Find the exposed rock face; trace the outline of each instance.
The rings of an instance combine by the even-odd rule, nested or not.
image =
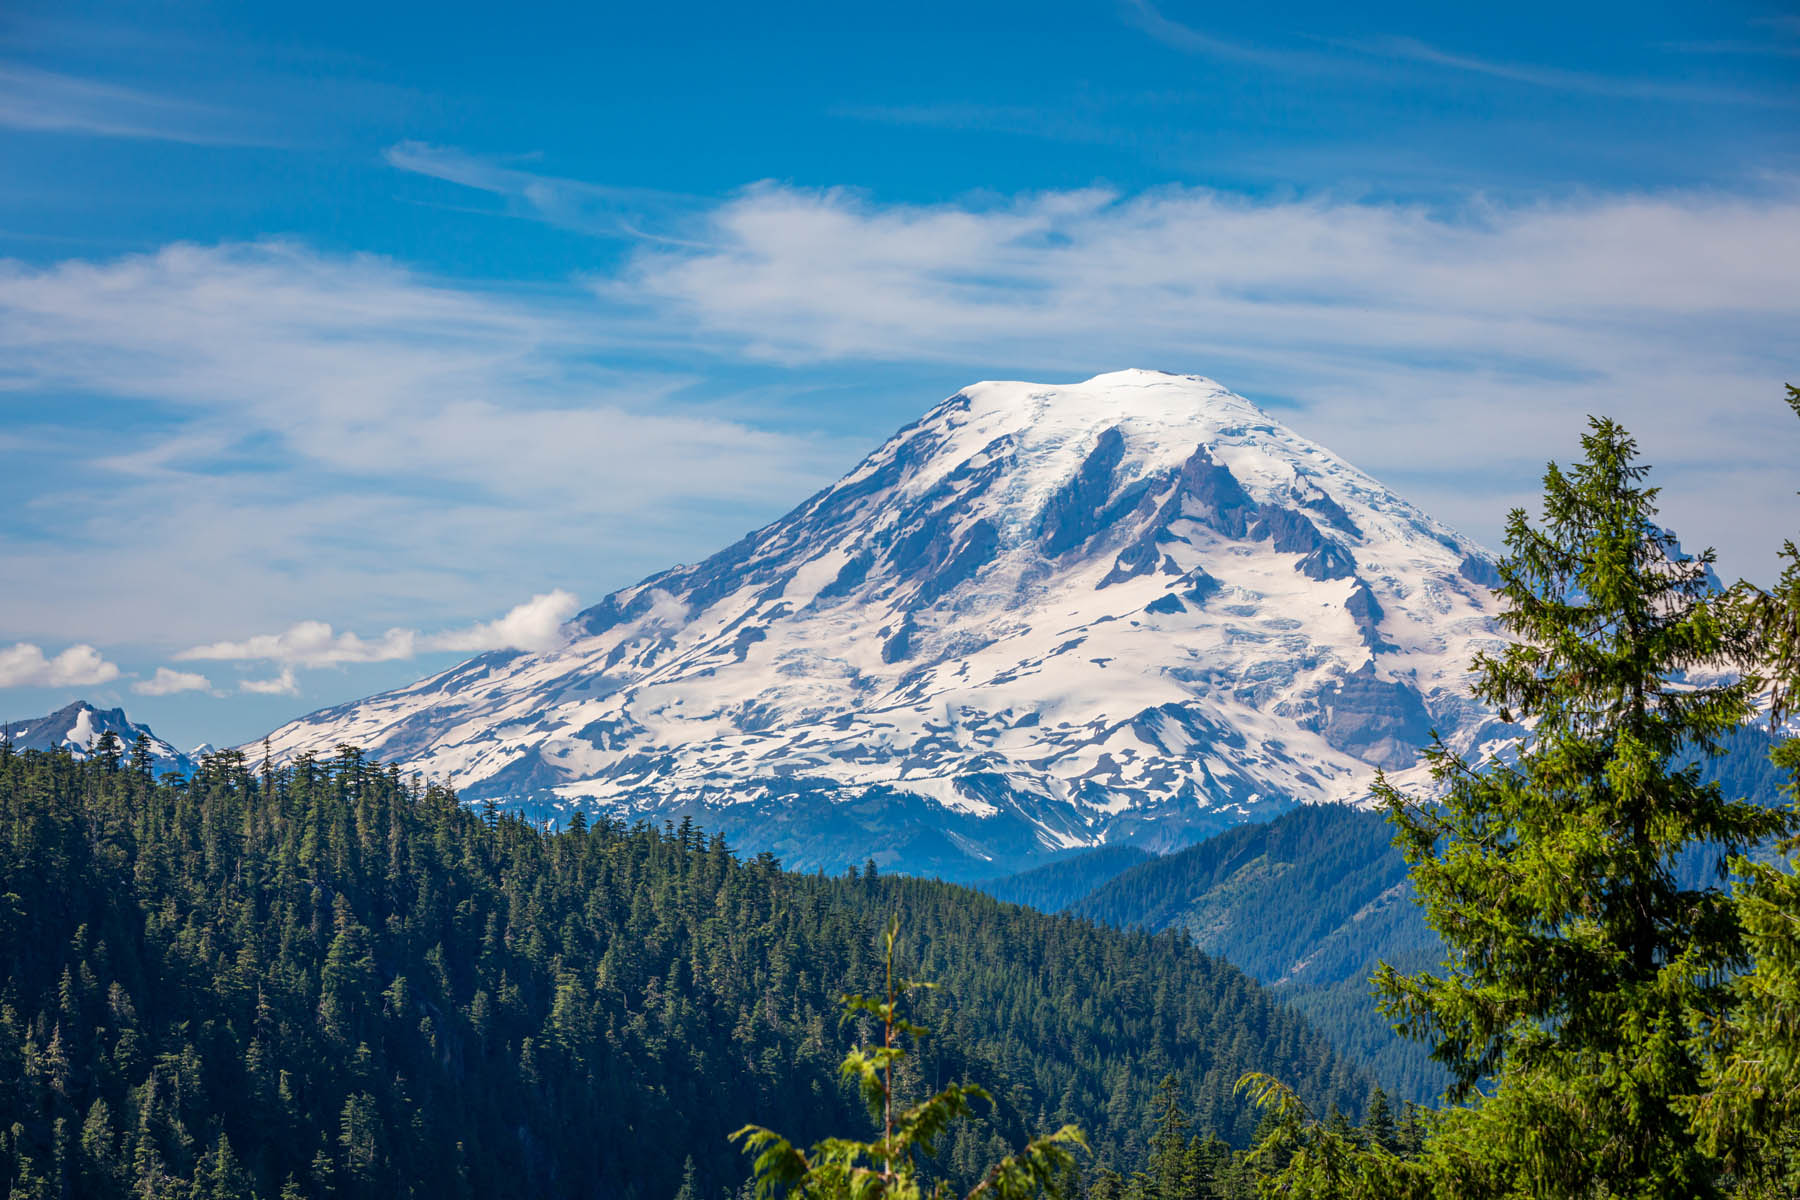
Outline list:
[[[1378,679],[1372,659],[1360,670],[1330,681],[1318,694],[1319,713],[1310,723],[1334,746],[1381,768],[1402,768],[1411,764],[1431,737],[1432,719],[1418,691],[1405,681]]]
[[[1405,767],[1429,727],[1470,745],[1488,720],[1467,697],[1463,672],[1475,648],[1492,644],[1493,599],[1471,581],[1487,553],[1211,380],[1128,370],[1065,386],[990,382],[967,388],[891,438],[840,482],[704,562],[667,571],[608,597],[569,624],[569,645],[553,654],[487,654],[410,687],[305,717],[272,735],[282,755],[349,742],[457,784],[464,795],[563,811],[579,806],[647,816],[690,811],[747,850],[773,849],[800,867],[858,862],[981,878],[1066,848],[1114,841],[1166,848],[1300,800],[1358,800],[1376,767]]]

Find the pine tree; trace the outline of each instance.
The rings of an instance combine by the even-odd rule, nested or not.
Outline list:
[[[1742,857],[1731,865],[1741,880],[1733,899],[1754,965],[1733,983],[1734,1005],[1729,1015],[1706,1030],[1700,1044],[1708,1062],[1703,1085],[1689,1106],[1706,1148],[1720,1156],[1758,1195],[1789,1196],[1800,1194],[1800,870],[1800,837],[1779,846],[1786,863],[1755,862]],[[1790,539],[1782,550],[1787,563],[1777,586],[1770,593],[1741,582],[1734,590],[1729,610],[1736,623],[1746,667],[1759,671],[1770,686],[1770,723],[1777,729],[1800,707],[1800,548]],[[1788,797],[1800,811],[1800,739],[1788,738],[1770,756],[1787,772]],[[1788,385],[1788,403],[1800,417],[1800,388]]]
[[[130,755],[129,763],[134,772],[145,778],[149,777],[153,759],[150,739],[147,733],[140,730],[134,739]]]
[[[1399,1149],[1398,1129],[1388,1097],[1383,1089],[1376,1087],[1372,1092],[1366,1107],[1362,1130],[1365,1139],[1370,1146],[1391,1152]]]
[[[123,756],[123,747],[120,739],[116,732],[108,730],[100,735],[93,744],[90,752],[95,759],[103,764],[108,772],[117,771]]]
[[[681,1186],[673,1200],[701,1200],[694,1159],[689,1155],[684,1162]]]
[[[1151,1140],[1148,1170],[1152,1183],[1152,1194],[1159,1200],[1185,1200],[1191,1184],[1188,1156],[1188,1122],[1181,1105],[1180,1080],[1172,1074],[1164,1077],[1158,1087],[1154,1103],[1159,1115],[1157,1129]]]
[[[1453,1072],[1452,1098],[1472,1102],[1441,1114],[1430,1129],[1421,1171],[1461,1195],[1708,1196],[1720,1193],[1719,1170],[1692,1133],[1677,1099],[1696,1090],[1702,1067],[1690,1039],[1698,1025],[1728,1004],[1730,974],[1744,963],[1743,944],[1723,888],[1681,889],[1670,872],[1672,856],[1703,838],[1739,851],[1782,831],[1787,817],[1698,783],[1698,765],[1678,766],[1683,753],[1707,752],[1748,717],[1751,680],[1702,687],[1684,674],[1726,664],[1729,649],[1708,579],[1711,552],[1689,558],[1654,520],[1657,489],[1645,487],[1633,440],[1611,421],[1595,419],[1583,441],[1586,458],[1566,474],[1553,463],[1546,474],[1542,528],[1515,510],[1506,529],[1510,556],[1500,564],[1504,627],[1517,639],[1500,654],[1478,656],[1476,694],[1520,726],[1525,742],[1515,761],[1470,765],[1439,743],[1426,752],[1434,777],[1446,790],[1441,803],[1413,801],[1380,779],[1376,790],[1397,827],[1416,891],[1449,950],[1443,973],[1407,977],[1385,967],[1377,978],[1387,1012]]]

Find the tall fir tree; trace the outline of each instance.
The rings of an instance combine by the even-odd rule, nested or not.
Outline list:
[[[1710,578],[1711,551],[1690,558],[1655,520],[1657,489],[1645,486],[1634,442],[1616,423],[1596,418],[1583,440],[1585,459],[1566,473],[1552,463],[1546,474],[1541,527],[1517,509],[1509,518],[1500,594],[1512,645],[1476,661],[1476,694],[1518,725],[1525,740],[1515,760],[1477,770],[1439,743],[1426,752],[1442,801],[1415,801],[1380,779],[1376,791],[1397,827],[1416,891],[1449,951],[1443,974],[1378,973],[1385,1009],[1404,1031],[1426,1038],[1453,1075],[1452,1098],[1473,1102],[1445,1112],[1433,1130],[1419,1168],[1466,1195],[1707,1196],[1720,1192],[1718,1163],[1704,1152],[1677,1100],[1698,1086],[1702,1066],[1691,1040],[1696,1026],[1729,1005],[1731,975],[1745,963],[1743,942],[1724,887],[1682,888],[1672,872],[1673,857],[1701,840],[1742,851],[1784,830],[1787,816],[1701,784],[1693,752],[1707,753],[1750,716],[1753,680],[1696,684],[1731,657]]]
[[[1688,1120],[1684,1099],[1699,1089],[1705,1064],[1695,1034],[1729,1010],[1746,947],[1725,887],[1682,888],[1672,874],[1674,856],[1699,841],[1742,851],[1790,827],[1790,815],[1726,796],[1693,763],[1750,716],[1755,679],[1705,684],[1708,670],[1729,665],[1735,648],[1710,579],[1711,552],[1690,558],[1655,520],[1657,490],[1646,485],[1634,442],[1616,423],[1596,418],[1583,440],[1585,459],[1568,471],[1547,469],[1541,526],[1518,509],[1509,516],[1500,594],[1510,646],[1475,661],[1476,694],[1519,728],[1520,748],[1510,760],[1471,764],[1438,742],[1425,755],[1442,796],[1414,800],[1379,778],[1376,790],[1396,827],[1415,890],[1448,949],[1441,973],[1377,973],[1384,1009],[1402,1031],[1427,1040],[1453,1076],[1450,1107],[1429,1120],[1421,1154],[1405,1159],[1300,1121],[1290,1094],[1262,1079],[1257,1088],[1285,1117],[1278,1148],[1288,1161],[1271,1185],[1297,1195],[1699,1197],[1722,1194],[1724,1173]]]
[[[1746,1194],[1788,1197],[1800,1194],[1800,874],[1794,867],[1800,855],[1800,837],[1778,846],[1778,862],[1740,860],[1732,865],[1740,878],[1734,900],[1753,965],[1734,982],[1734,1006],[1725,1018],[1703,1029],[1698,1046],[1708,1063],[1702,1087],[1689,1104],[1694,1123],[1708,1149],[1719,1156],[1740,1179]],[[1769,592],[1741,582],[1726,605],[1741,641],[1740,657],[1769,687],[1770,725],[1780,730],[1800,707],[1800,548],[1790,539],[1782,549],[1786,565],[1777,586]],[[1789,737],[1777,746],[1771,758],[1787,772],[1788,797],[1800,816],[1800,739]],[[1800,388],[1787,386],[1787,403],[1800,417]]]

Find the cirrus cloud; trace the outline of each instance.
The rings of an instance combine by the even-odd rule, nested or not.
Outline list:
[[[684,241],[640,245],[620,273],[591,282],[601,298],[650,308],[664,324],[688,326],[752,359],[818,371],[826,365],[937,362],[1053,379],[1136,365],[1207,374],[1263,403],[1301,409],[1289,422],[1476,536],[1494,536],[1508,507],[1529,501],[1544,459],[1576,447],[1586,414],[1612,415],[1638,435],[1665,485],[1672,523],[1718,545],[1728,571],[1764,570],[1796,520],[1790,479],[1800,440],[1776,402],[1800,352],[1800,296],[1791,283],[1800,254],[1800,179],[1772,179],[1741,191],[1582,194],[1515,204],[1476,194],[1435,204],[1379,202],[1328,194],[1255,198],[1184,186],[1133,193],[1097,188],[928,204],[888,204],[856,191],[758,184],[719,206]]]
[[[664,565],[663,554],[708,550],[712,517],[778,513],[792,490],[811,490],[855,460],[846,438],[778,428],[712,394],[693,398],[694,370],[643,361],[674,338],[640,316],[598,312],[582,289],[513,291],[452,285],[379,257],[324,254],[288,240],[249,244],[172,245],[151,253],[41,267],[0,260],[0,401],[17,404],[0,492],[10,516],[0,546],[9,576],[43,581],[21,592],[8,614],[16,635],[71,637],[101,625],[134,644],[197,644],[249,612],[274,613],[283,627],[325,614],[343,624],[448,625],[504,601],[498,581],[542,579],[548,562],[601,563],[618,572],[591,581],[613,587]],[[319,650],[346,657],[399,652],[378,646]]]

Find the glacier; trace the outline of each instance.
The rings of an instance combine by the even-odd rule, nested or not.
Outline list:
[[[556,649],[485,653],[410,686],[306,715],[269,735],[278,760],[347,743],[456,787],[462,795],[564,820],[578,809],[622,819],[692,819],[746,851],[772,850],[792,867],[836,869],[871,858],[884,868],[964,879],[996,876],[1084,846],[1130,843],[1160,852],[1303,803],[1363,801],[1376,769],[1417,781],[1417,749],[1435,730],[1457,749],[1476,747],[1500,726],[1469,694],[1467,668],[1476,651],[1498,647],[1491,554],[1244,398],[1205,377],[1129,369],[1066,385],[987,381],[964,389],[891,437],[840,481],[705,561],[657,573],[573,617]]]

